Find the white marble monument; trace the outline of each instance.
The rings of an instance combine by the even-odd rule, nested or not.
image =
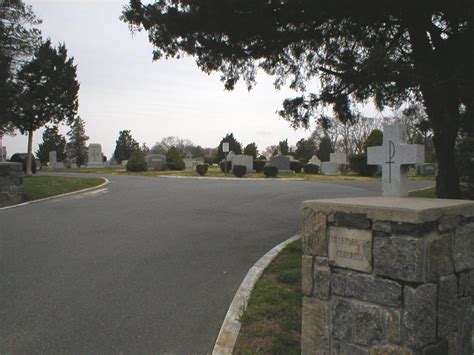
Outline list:
[[[241,165],[246,166],[247,170],[247,172],[254,172],[253,167],[253,156],[249,155],[235,155],[232,160],[232,166],[237,165]]]
[[[345,153],[340,152],[336,152],[334,153],[330,153],[330,161],[331,163],[340,164],[347,164],[347,158]]]
[[[88,159],[87,168],[100,168],[104,167],[104,164],[102,156],[102,148],[100,144],[90,144],[88,150]]]
[[[368,147],[368,165],[381,165],[383,170],[382,173],[383,196],[403,197],[408,195],[408,188],[407,184],[408,180],[408,165],[422,163],[424,162],[424,146],[416,144],[406,144],[407,126],[400,124],[393,125],[385,125],[383,131],[383,145],[378,147]]]
[[[319,166],[321,165],[321,162],[316,155],[313,155],[311,159],[310,159],[308,163],[311,164],[313,164]]]

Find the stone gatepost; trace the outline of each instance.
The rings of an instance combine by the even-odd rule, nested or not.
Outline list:
[[[10,205],[20,203],[24,201],[23,176],[22,163],[9,162],[7,163],[0,163],[0,207],[4,207]]]
[[[373,197],[309,201],[303,203],[303,227],[304,251],[302,266],[303,309],[302,332],[302,354],[392,354],[472,354],[472,311],[474,288],[474,201]]]

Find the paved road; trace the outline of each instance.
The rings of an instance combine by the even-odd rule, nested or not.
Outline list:
[[[226,181],[110,176],[111,184],[102,190],[0,211],[0,353],[210,353],[228,307],[238,286],[250,267],[269,249],[297,232],[300,226],[300,205],[303,200],[321,198],[378,195],[381,186],[375,182],[346,182]],[[416,182],[416,186],[427,186],[422,182]]]

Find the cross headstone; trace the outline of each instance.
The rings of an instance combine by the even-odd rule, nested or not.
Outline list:
[[[52,169],[56,168],[57,160],[57,152],[55,151],[50,151],[49,154],[49,167],[54,168]]]
[[[368,165],[382,165],[383,196],[403,197],[408,195],[408,188],[407,184],[408,180],[408,165],[420,163],[424,162],[424,146],[416,144],[406,144],[407,130],[407,126],[402,124],[397,124],[393,125],[385,125],[383,131],[383,145],[378,147],[368,147]]]

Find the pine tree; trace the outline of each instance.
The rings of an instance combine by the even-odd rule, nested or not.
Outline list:
[[[67,157],[71,162],[75,162],[76,166],[79,167],[87,163],[87,150],[86,143],[89,138],[85,133],[85,122],[78,115],[70,126],[70,130],[67,134],[69,137],[69,142],[66,147]]]
[[[244,149],[242,154],[249,155],[253,156],[254,161],[255,160],[258,154],[258,151],[256,143],[253,142],[253,143],[248,144]]]
[[[119,132],[119,136],[116,142],[116,146],[113,157],[120,163],[124,160],[128,160],[134,152],[141,150],[139,144],[131,135],[131,130],[124,130]]]
[[[229,151],[233,151],[236,154],[242,154],[242,144],[236,140],[232,132],[228,134],[221,140],[217,149],[217,162],[219,162],[224,159],[227,153],[222,152],[222,143],[226,142],[229,143]]]
[[[57,156],[57,160],[63,162],[65,157],[66,144],[66,140],[64,136],[59,133],[58,126],[53,126],[51,127],[47,127],[43,133],[43,142],[39,145],[38,150],[36,153],[36,157],[40,160],[42,164],[46,164],[49,160],[49,152],[56,151]]]

